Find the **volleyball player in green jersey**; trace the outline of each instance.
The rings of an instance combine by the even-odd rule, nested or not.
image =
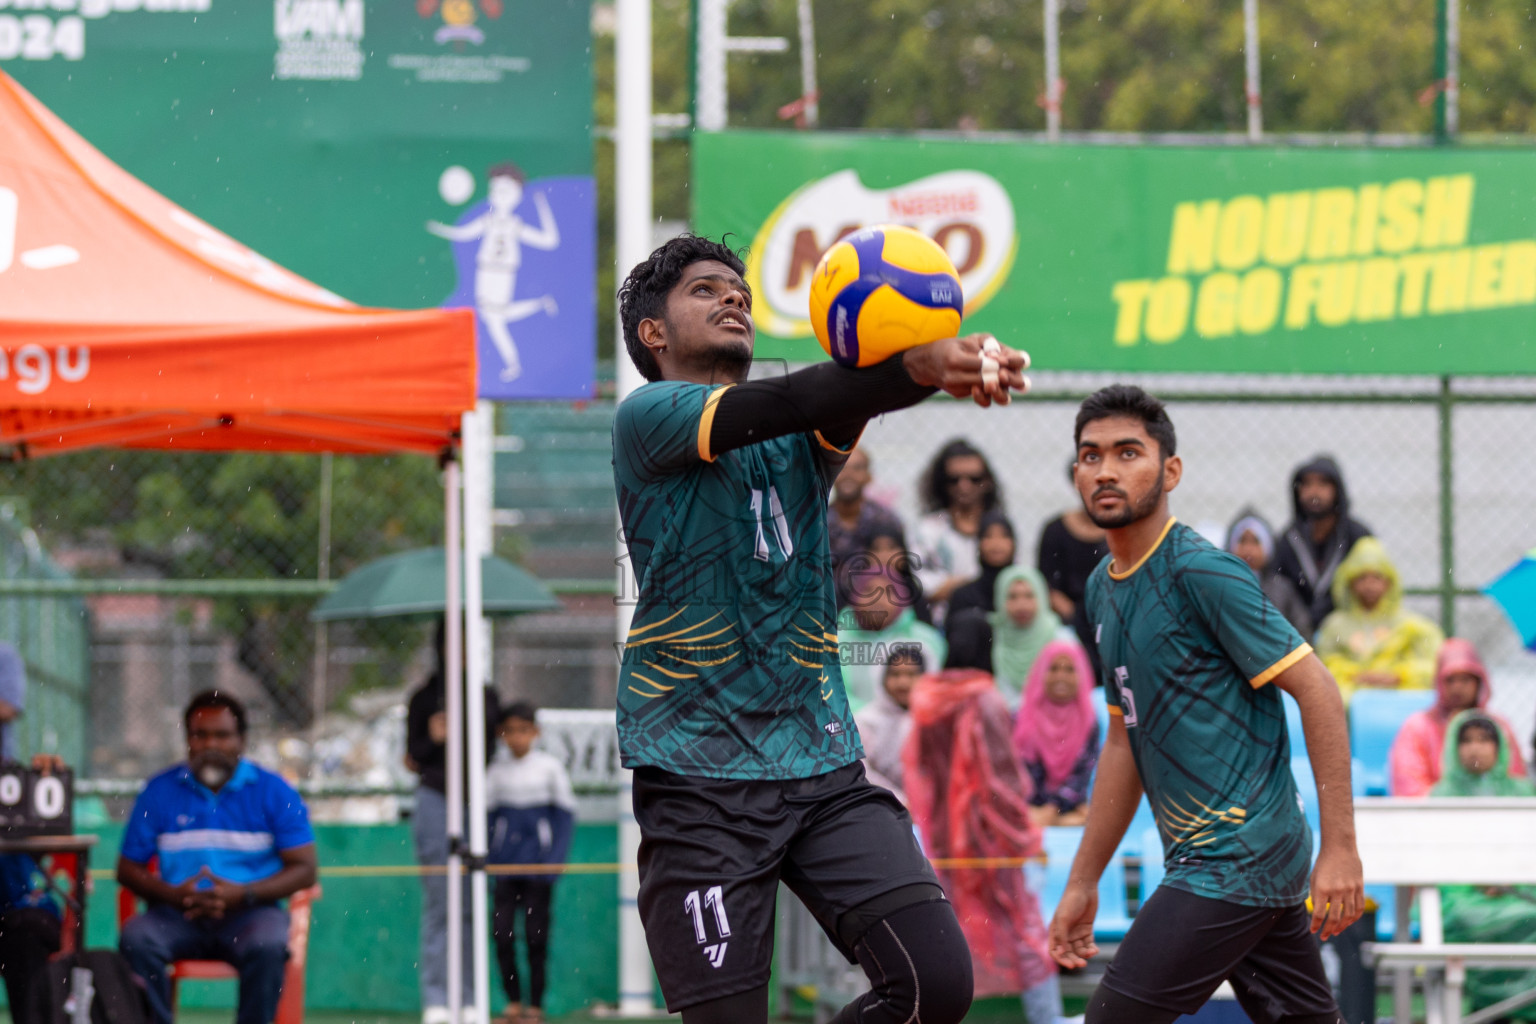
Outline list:
[[[1116,385],[1086,398],[1077,414],[1075,482],[1090,518],[1106,531],[1110,554],[1089,579],[1085,603],[1101,657],[1112,725],[1098,764],[1087,827],[1051,927],[1051,953],[1063,967],[1079,967],[1098,951],[1092,939],[1097,880],[1121,839],[1145,790],[1157,821],[1167,863],[1164,882],[1144,903],[1088,1005],[1087,1024],[1159,1024],[1196,1011],[1225,980],[1254,1024],[1335,1024],[1340,1020],[1312,931],[1327,939],[1358,919],[1363,907],[1362,873],[1354,841],[1349,748],[1343,705],[1335,682],[1308,645],[1266,598],[1248,567],[1172,518],[1167,497],[1182,477],[1174,429],[1161,403],[1138,388]],[[1312,841],[1290,768],[1285,717],[1277,687],[1297,699],[1317,784],[1322,836],[1316,867],[1311,866]]]
[[[1023,352],[1001,351],[996,381],[984,376],[981,336],[934,342],[858,371],[827,362],[764,380],[746,381],[752,357],[751,295],[740,259],[724,245],[688,235],[669,242],[631,272],[619,293],[627,352],[649,382],[619,404],[614,425],[614,467],[619,510],[639,593],[618,679],[618,727],[623,765],[634,769],[634,810],[641,830],[639,910],[667,1006],[690,1024],[752,1024],[766,1020],[776,893],[780,879],[805,903],[844,955],[864,968],[874,988],[840,1011],[838,1024],[945,1024],[962,1020],[972,997],[970,954],[954,914],[913,836],[911,820],[894,796],[865,779],[861,747],[842,685],[826,515],[829,488],[869,417],[914,404],[940,389],[986,406],[1025,386]]]

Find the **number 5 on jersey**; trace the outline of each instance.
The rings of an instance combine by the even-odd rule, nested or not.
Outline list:
[[[702,901],[698,890],[690,891],[684,899],[685,913],[691,915],[697,943],[703,945],[710,940],[706,930],[705,908],[712,911],[717,934],[720,940],[717,944],[707,945],[703,952],[713,968],[719,968],[723,963],[728,944],[724,940],[730,937],[731,933],[723,898],[722,887],[717,885],[704,890]]]
[[[1120,690],[1120,703],[1123,715],[1123,724],[1127,729],[1138,725],[1138,719],[1134,696],[1129,686],[1128,670],[1124,665],[1115,668],[1117,686]]]

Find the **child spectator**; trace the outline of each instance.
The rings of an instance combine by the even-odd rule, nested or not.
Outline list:
[[[1443,754],[1443,776],[1430,792],[1433,797],[1529,797],[1536,794],[1528,780],[1514,777],[1510,768],[1511,746],[1500,724],[1480,709],[1460,712],[1450,723]],[[1447,942],[1508,943],[1536,943],[1536,886],[1457,885],[1441,887],[1444,937]],[[1536,987],[1536,972],[1509,970],[1467,970],[1466,992],[1475,1011]],[[1504,1019],[1532,1020],[1536,1008],[1528,1005]]]
[[[1030,858],[1042,853],[1042,835],[1028,811],[1029,782],[1020,769],[1009,735],[1009,714],[990,675],[990,628],[984,616],[974,612],[956,618],[945,671],[919,679],[911,700],[912,730],[903,752],[909,804],[931,859]],[[937,870],[972,952],[975,996],[1021,993],[1028,1024],[1055,1024],[1062,1012],[1059,987],[1037,896],[1026,887],[1023,870],[1012,866]]]
[[[995,587],[995,609],[989,617],[993,635],[992,662],[994,666],[997,685],[1011,713],[1016,713],[1021,703],[1024,684],[1039,654],[1049,642],[1060,637],[1064,631],[1062,621],[1050,607],[1048,592],[1042,573],[1028,566],[1014,564],[998,574]]]
[[[1015,561],[1017,548],[1015,531],[1011,522],[1001,510],[994,509],[983,516],[977,539],[977,552],[981,571],[977,577],[954,591],[949,600],[948,614],[952,615],[973,608],[989,613],[995,609],[997,576]]]
[[[1100,746],[1090,664],[1082,647],[1074,640],[1052,640],[1041,652],[1030,671],[1013,733],[1013,744],[1033,785],[1029,801],[1032,815],[1037,825],[1081,825],[1086,821],[1088,793]]]
[[[535,706],[522,700],[509,705],[500,717],[499,733],[511,756],[494,760],[487,772],[487,799],[491,816],[490,859],[493,864],[562,865],[567,859],[572,836],[575,804],[570,778],[562,764],[552,755],[532,748],[540,733]],[[534,1024],[542,1020],[552,892],[556,874],[516,874],[497,878],[494,895],[493,938],[508,1004],[500,1019],[505,1024]],[[514,922],[522,918],[529,970],[526,1007],[517,970]]]
[[[983,454],[963,439],[955,439],[943,446],[923,474],[920,497],[924,513],[912,534],[917,574],[933,610],[936,623],[941,623],[951,594],[980,573],[976,544],[983,514],[1002,505],[996,478]]]
[[[50,955],[60,949],[62,914],[57,900],[50,894],[45,875],[36,861],[26,853],[0,854],[0,976],[3,980],[12,1021],[16,1024],[52,1024],[42,988]],[[40,754],[33,757],[33,769],[45,772],[61,771],[65,764],[55,755]]]
[[[913,613],[919,621],[931,624],[931,613],[914,570],[912,557],[907,548],[905,532],[900,523],[893,520],[876,519],[860,529],[856,535],[854,552],[836,564],[836,587],[839,613],[853,604],[855,588],[862,586],[862,581],[882,569],[889,569],[903,581],[903,592],[911,596]]]
[[[1293,581],[1277,572],[1274,560],[1275,549],[1273,532],[1263,517],[1251,509],[1246,509],[1228,530],[1226,549],[1246,562],[1259,579],[1264,594],[1304,638],[1313,636],[1315,624],[1308,604]]]
[[[1429,619],[1402,608],[1402,591],[1398,573],[1381,543],[1371,536],[1358,540],[1335,572],[1331,591],[1336,609],[1321,622],[1315,646],[1318,654],[1337,680],[1346,702],[1357,687],[1427,689],[1432,685],[1436,657],[1444,635]]]
[[[890,789],[904,804],[902,749],[911,728],[909,709],[912,689],[924,671],[922,659],[916,649],[906,648],[891,653],[884,668],[883,685],[872,701],[854,716],[864,748],[867,776],[872,783]]]
[[[1390,790],[1393,796],[1414,797],[1426,795],[1441,777],[1448,724],[1453,717],[1463,711],[1486,708],[1490,693],[1487,670],[1474,645],[1465,639],[1449,638],[1444,643],[1438,656],[1435,680],[1437,699],[1434,707],[1414,714],[1405,721],[1391,748],[1389,756]],[[1488,712],[1488,717],[1498,723],[1503,731],[1504,745],[1509,754],[1509,774],[1523,779],[1526,768],[1508,723]]]
[[[943,663],[946,647],[944,638],[935,628],[918,620],[912,606],[916,596],[908,577],[895,566],[884,565],[852,579],[852,605],[840,614],[838,638],[844,684],[850,708],[855,714],[871,701],[881,686],[886,664],[893,653],[904,648],[916,650],[923,660],[925,671],[937,671]]]

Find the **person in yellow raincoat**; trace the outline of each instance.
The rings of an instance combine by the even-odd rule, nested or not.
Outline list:
[[[1337,680],[1346,702],[1357,688],[1429,689],[1433,684],[1436,657],[1444,638],[1440,629],[1427,618],[1402,607],[1402,589],[1398,571],[1379,540],[1368,536],[1357,541],[1335,573],[1331,591],[1337,608],[1323,620],[1316,637],[1315,650]]]

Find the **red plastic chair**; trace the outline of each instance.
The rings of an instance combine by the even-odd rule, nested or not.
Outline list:
[[[304,1012],[305,973],[312,906],[322,895],[321,885],[317,884],[292,894],[288,899],[290,926],[288,941],[289,958],[286,965],[282,992],[273,1024],[302,1024]],[[171,1005],[174,1014],[177,1004],[179,980],[238,980],[238,974],[234,967],[226,962],[213,960],[179,960],[170,965],[172,993]],[[125,887],[120,887],[118,898],[118,930],[138,911],[138,897]]]
[[[57,956],[61,957],[76,952],[76,935],[78,928],[77,904],[83,907],[86,894],[75,891],[75,884],[79,854],[68,852],[48,852],[37,857],[40,868],[51,881],[67,893],[69,898],[64,901],[61,928],[61,946]],[[88,879],[85,885],[91,886]]]

